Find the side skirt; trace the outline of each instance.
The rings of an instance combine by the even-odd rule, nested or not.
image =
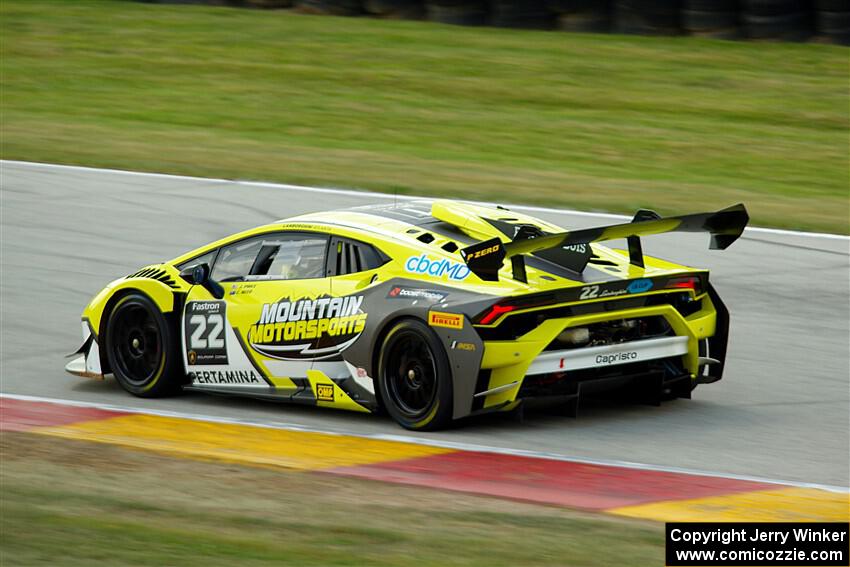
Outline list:
[[[201,392],[214,395],[243,397],[291,403],[296,403],[304,405],[316,405],[316,398],[311,398],[295,397],[296,391],[281,390],[270,386],[261,386],[253,388],[218,386],[197,386],[192,384],[183,386],[183,391]]]

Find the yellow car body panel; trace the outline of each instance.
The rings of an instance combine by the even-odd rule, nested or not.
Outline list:
[[[495,389],[513,382],[520,383],[524,377],[530,363],[561,333],[566,329],[585,326],[614,319],[628,320],[643,317],[661,316],[667,321],[678,336],[688,337],[688,354],[683,357],[683,365],[693,378],[698,370],[697,341],[704,336],[705,329],[716,320],[716,311],[709,310],[694,321],[682,317],[670,304],[651,307],[599,313],[588,315],[547,320],[538,327],[515,341],[497,342],[485,342],[485,352],[505,353],[499,357],[485,358],[481,367],[499,369],[492,375],[487,389]],[[487,397],[484,403],[485,408],[501,405],[516,400],[516,389],[509,389]]]
[[[83,318],[90,322],[95,332],[99,334],[102,322],[102,316],[109,301],[123,293],[134,291],[143,293],[154,301],[158,308],[165,314],[174,310],[174,291],[188,290],[189,286],[177,278],[176,272],[171,266],[161,265],[162,271],[173,272],[175,283],[179,282],[178,287],[170,287],[164,283],[157,280],[140,277],[130,277],[114,280],[96,295],[83,311]]]
[[[515,408],[524,397],[529,369],[537,368],[547,378],[561,373],[547,371],[560,352],[571,361],[570,348],[581,346],[562,339],[566,330],[577,329],[575,337],[600,335],[586,344],[606,355],[631,360],[606,334],[627,333],[638,345],[660,337],[641,338],[634,329],[650,323],[663,329],[667,342],[645,343],[667,356],[646,360],[657,374],[653,360],[664,360],[688,379],[682,395],[700,381],[713,361],[702,352],[705,341],[715,340],[717,356],[725,355],[727,314],[708,281],[708,272],[646,256],[636,263],[629,251],[615,250],[593,241],[565,246],[557,253],[583,255],[588,267],[575,272],[535,253],[525,255],[522,263],[504,261],[493,280],[478,273],[462,253],[465,247],[493,239],[493,251],[513,246],[520,231],[532,229],[543,235],[565,232],[563,228],[515,211],[456,201],[437,201],[307,214],[240,232],[108,284],[82,311],[92,339],[84,331],[83,362],[67,368],[76,374],[102,376],[110,371],[103,334],[116,298],[129,293],[144,294],[176,327],[188,389],[285,400],[358,411],[374,411],[382,404],[378,390],[379,357],[383,338],[396,322],[410,318],[426,323],[445,349],[452,366],[454,417]],[[222,293],[207,285],[193,285],[187,275],[199,262],[215,272],[241,253],[241,247],[250,252],[241,275],[214,281]],[[302,255],[274,266],[291,240],[294,247],[327,242],[320,271],[299,279],[291,275],[311,261]],[[645,234],[676,230],[679,220],[654,221]],[[590,376],[599,369],[592,360],[573,375]],[[271,250],[266,273],[260,270],[264,253]],[[571,380],[568,371],[559,383]]]

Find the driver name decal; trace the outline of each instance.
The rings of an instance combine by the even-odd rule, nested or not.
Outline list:
[[[322,359],[337,356],[357,339],[364,330],[367,316],[361,309],[363,296],[289,300],[285,299],[275,303],[263,305],[259,321],[249,328],[249,341],[252,348],[265,356],[282,360]]]

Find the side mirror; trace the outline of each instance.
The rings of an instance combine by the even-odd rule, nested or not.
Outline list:
[[[204,285],[209,278],[210,269],[208,264],[204,263],[189,267],[180,272],[180,277],[190,284],[193,285]]]
[[[180,272],[180,277],[192,285],[200,285],[207,289],[214,298],[219,299],[224,298],[224,290],[219,283],[211,279],[211,269],[207,263],[203,263],[187,268]]]

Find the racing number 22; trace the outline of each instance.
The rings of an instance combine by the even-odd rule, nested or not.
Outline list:
[[[189,325],[194,328],[190,337],[190,349],[215,349],[224,348],[225,345],[223,336],[224,324],[223,315],[219,313],[204,314],[206,315],[198,314],[192,315],[189,320]],[[206,338],[203,337],[208,327],[210,328]]]
[[[599,293],[599,289],[600,289],[598,285],[587,286],[582,288],[580,296],[580,300],[591,299],[597,297]]]

